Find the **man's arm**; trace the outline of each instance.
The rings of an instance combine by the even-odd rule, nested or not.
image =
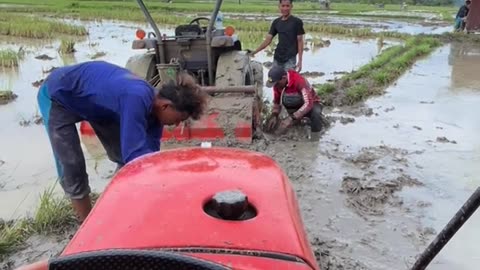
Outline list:
[[[304,104],[295,112],[293,114],[293,118],[297,120],[299,120],[303,118],[313,107],[314,103],[314,97],[311,89],[309,86],[309,84],[304,81],[303,82],[299,82],[299,85],[297,86],[301,93],[304,100]]]
[[[122,159],[125,164],[140,156],[153,152],[156,149],[152,149],[149,144],[149,139],[147,133],[147,118],[149,110],[149,107],[144,99],[139,96],[124,98],[121,105],[120,126],[120,139]]]
[[[267,46],[271,44],[273,37],[269,32],[265,37],[264,41],[263,41],[257,49],[252,52],[253,56],[254,55],[259,52],[266,48]]]
[[[297,72],[300,72],[302,68],[303,59],[304,43],[304,38],[305,32],[303,24],[303,22],[300,18],[297,27],[297,39],[298,55],[297,68]]]
[[[270,27],[270,29],[266,36],[264,40],[257,49],[252,52],[253,55],[261,51],[271,44],[273,38],[277,33],[275,25],[276,25],[276,21],[273,21]]]
[[[272,114],[274,114],[279,115],[281,111],[281,104],[280,106],[281,100],[281,95],[280,91],[276,88],[274,86],[273,91],[274,92],[273,103]]]

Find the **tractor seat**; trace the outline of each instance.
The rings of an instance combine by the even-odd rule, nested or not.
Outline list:
[[[175,34],[177,37],[182,36],[198,36],[202,34],[202,28],[197,24],[190,24],[188,25],[181,25],[177,26],[175,30]]]

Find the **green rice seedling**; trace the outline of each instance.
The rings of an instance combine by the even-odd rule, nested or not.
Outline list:
[[[40,199],[40,204],[37,209],[33,221],[32,226],[32,230],[37,233],[44,234],[55,232],[61,232],[66,228],[70,227],[76,223],[76,218],[74,214],[73,210],[69,201],[64,198],[60,197],[55,197],[54,190],[54,185],[52,187],[46,190],[41,194]]]
[[[60,46],[58,50],[60,54],[71,54],[75,52],[76,51],[74,47],[75,47],[75,43],[73,40],[63,39],[62,38]]]
[[[19,54],[15,51],[11,49],[7,49],[3,50],[0,50],[0,67],[10,68],[13,67],[17,67],[19,64]]]

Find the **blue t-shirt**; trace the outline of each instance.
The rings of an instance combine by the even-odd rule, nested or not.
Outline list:
[[[155,100],[155,89],[144,80],[138,77],[128,70],[122,67],[102,61],[91,61],[57,69],[52,72],[45,82],[51,99],[57,101],[67,109],[88,121],[93,121],[98,123],[115,121],[120,127],[120,144],[123,162],[127,163],[135,158],[148,153],[159,151],[163,125],[156,120],[152,113],[153,104]]]

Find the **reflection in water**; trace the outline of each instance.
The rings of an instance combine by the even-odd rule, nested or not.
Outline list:
[[[449,65],[452,67],[451,76],[451,88],[455,90],[467,89],[473,89],[480,90],[480,47],[469,44],[461,43],[452,43],[450,46],[450,52],[448,60]]]
[[[73,54],[59,54],[60,58],[61,58],[63,66],[64,65],[69,65],[76,64],[77,62],[77,58],[76,60],[75,54],[71,53]]]

